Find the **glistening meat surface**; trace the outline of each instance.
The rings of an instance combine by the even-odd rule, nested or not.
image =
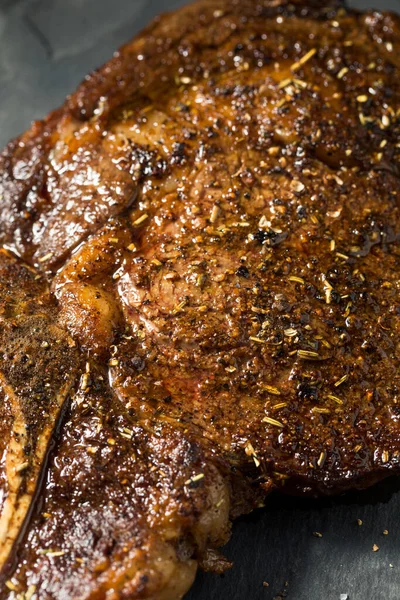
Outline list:
[[[0,363],[2,449],[0,509],[10,543],[3,557],[5,586],[1,597],[9,599],[176,599],[186,593],[198,565],[219,571],[228,566],[216,550],[228,539],[230,519],[261,504],[269,490],[316,495],[364,487],[398,470],[400,458],[398,333],[400,325],[399,254],[399,18],[393,14],[348,12],[339,2],[267,0],[203,0],[157,20],[82,84],[63,106],[6,147],[0,158],[0,243],[4,245],[0,317],[25,345],[31,340],[30,323],[36,322],[32,369],[13,368],[16,353],[2,352]],[[34,427],[41,439],[24,469],[6,460],[11,448],[21,455],[25,447],[16,434]],[[46,393],[28,393],[43,372],[42,355],[47,356]],[[24,507],[14,526],[8,525],[6,506],[17,506],[23,492]],[[37,487],[37,500],[13,551],[9,553]],[[22,277],[12,301],[8,288]],[[33,408],[27,422],[22,409],[26,402]],[[43,483],[37,486],[41,464]]]

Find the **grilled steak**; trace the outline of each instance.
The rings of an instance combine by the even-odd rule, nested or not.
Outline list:
[[[0,400],[1,428],[0,447],[2,458],[0,469],[0,561],[4,561],[7,557],[29,509],[32,496],[37,486],[37,480],[45,457],[45,453],[61,408],[64,404],[77,372],[75,343],[57,324],[55,304],[42,281],[37,279],[31,269],[19,263],[4,250],[0,250],[0,339],[2,355],[0,377]]]
[[[216,550],[228,539],[230,520],[261,504],[269,490],[316,495],[367,486],[398,470],[400,461],[399,348],[400,308],[399,265],[399,67],[400,19],[392,14],[352,12],[333,0],[203,0],[158,20],[83,83],[63,106],[6,147],[0,161],[0,271],[1,358],[0,363],[1,430],[0,531],[4,599],[180,599],[193,581],[197,565],[220,572],[229,565]]]

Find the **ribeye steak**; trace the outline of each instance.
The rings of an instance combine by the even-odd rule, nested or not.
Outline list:
[[[85,81],[64,105],[7,146],[0,157],[0,512],[0,559],[3,565],[2,599],[78,600],[180,599],[193,581],[197,565],[220,572],[229,565],[217,550],[228,539],[231,519],[262,504],[269,490],[314,495],[366,487],[400,468],[400,198],[399,167],[400,145],[400,18],[390,13],[349,11],[337,0],[203,0],[157,20]]]

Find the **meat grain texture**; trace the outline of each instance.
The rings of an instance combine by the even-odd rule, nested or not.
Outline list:
[[[99,70],[88,77],[63,106],[6,147],[0,158],[0,310],[2,350],[0,363],[1,431],[0,497],[3,573],[2,600],[177,600],[192,584],[198,565],[219,572],[229,565],[217,551],[229,538],[231,519],[260,505],[271,490],[314,495],[367,486],[398,470],[400,461],[399,346],[400,310],[399,265],[399,94],[400,19],[391,13],[347,11],[339,2],[268,0],[203,0],[158,19]]]

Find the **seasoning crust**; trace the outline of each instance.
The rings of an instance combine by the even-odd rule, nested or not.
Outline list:
[[[203,0],[157,20],[85,81],[63,106],[6,147],[0,158],[0,243],[8,249],[8,260],[27,263],[35,279],[46,280],[54,302],[50,319],[74,343],[71,400],[63,399],[64,417],[50,415],[52,447],[39,507],[30,519],[12,565],[4,569],[4,599],[156,599],[181,598],[193,580],[197,565],[220,572],[229,565],[216,549],[228,540],[231,519],[260,505],[269,490],[314,495],[367,486],[398,470],[400,449],[399,364],[400,293],[399,284],[399,61],[400,19],[392,13],[348,11],[340,2],[265,0]],[[10,434],[10,409],[2,398],[3,428]],[[4,355],[0,361],[0,376],[6,367]],[[0,479],[0,490],[6,489],[7,477]],[[50,368],[60,366],[55,354]],[[46,400],[38,397],[38,412]]]

